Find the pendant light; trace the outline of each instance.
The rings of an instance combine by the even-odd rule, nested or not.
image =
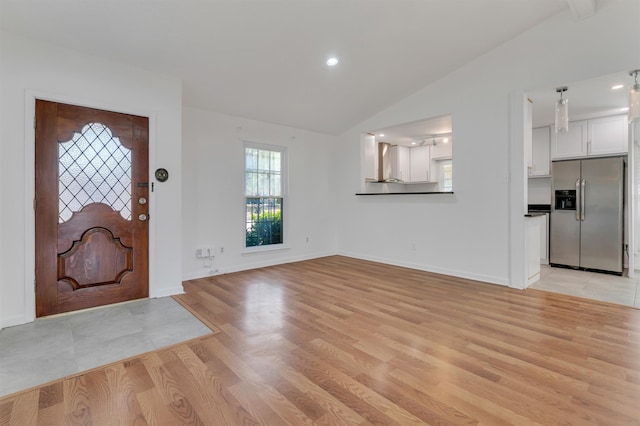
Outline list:
[[[638,83],[638,74],[640,73],[640,69],[635,69],[637,70],[630,71],[628,75],[634,76],[635,82],[631,89],[629,93],[629,108],[628,115],[629,123],[640,119],[640,83]]]
[[[563,99],[563,93],[567,91],[568,87],[564,86],[556,89],[556,92],[560,93],[560,99],[556,102],[555,111],[555,128],[556,132],[567,133],[568,131],[568,99]]]

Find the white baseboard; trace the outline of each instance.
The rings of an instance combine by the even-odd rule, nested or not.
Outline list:
[[[24,316],[26,315],[18,315],[16,316],[7,318],[3,318],[0,322],[0,330],[9,327],[26,324],[34,321],[35,318]]]
[[[182,278],[185,281],[203,278],[219,275],[255,269],[282,264],[290,263],[335,255],[338,253],[332,251],[328,251],[302,256],[298,256],[280,259],[274,259],[258,261],[255,261],[227,267],[219,267],[218,272],[210,273],[210,269],[206,268],[199,271],[194,271],[183,274]]]
[[[155,290],[152,293],[151,291],[149,297],[152,298],[158,298],[171,296],[184,293],[184,290],[181,284],[180,285],[173,287],[163,288]]]
[[[481,274],[471,273],[464,271],[442,268],[431,265],[427,265],[373,256],[364,255],[357,253],[345,251],[333,251],[304,256],[300,256],[283,259],[251,262],[224,268],[220,268],[218,272],[211,274],[207,268],[200,271],[194,271],[183,274],[183,280],[185,281],[209,277],[223,274],[237,272],[271,266],[335,255],[339,255],[349,257],[418,270],[452,276],[467,279],[505,286],[509,287],[509,280],[504,278],[495,276]]]
[[[346,251],[342,251],[337,253],[339,255],[365,260],[397,266],[418,270],[446,275],[493,284],[505,286],[509,286],[509,280],[501,277],[472,273],[465,271],[447,269],[431,265],[418,264],[394,259],[390,259],[373,256],[364,255]]]
[[[214,273],[210,273],[210,268],[203,268],[202,270],[187,272],[189,273],[183,273],[182,278],[183,281],[187,281],[192,280],[209,277],[223,274],[226,273],[222,271],[221,268],[218,268],[218,271]]]

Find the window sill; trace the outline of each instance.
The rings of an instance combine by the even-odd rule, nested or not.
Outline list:
[[[241,255],[249,255],[258,253],[278,251],[288,250],[291,248],[287,245],[281,244],[276,245],[258,246],[255,247],[245,248],[241,251]]]

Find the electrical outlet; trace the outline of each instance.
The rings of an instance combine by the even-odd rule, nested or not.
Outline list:
[[[196,258],[203,259],[208,258],[213,255],[212,254],[211,249],[207,247],[196,248]]]
[[[310,239],[310,238],[308,235],[306,238],[306,243],[309,243]]]
[[[224,254],[224,246],[220,246],[220,254]]]

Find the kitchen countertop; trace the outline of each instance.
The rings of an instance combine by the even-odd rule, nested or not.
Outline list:
[[[452,191],[430,191],[425,192],[378,192],[356,193],[355,196],[374,195],[403,195],[436,194],[454,194],[454,192]]]
[[[528,204],[528,211],[531,212],[543,212],[547,213],[551,211],[551,205],[549,204]]]
[[[550,213],[551,209],[551,205],[549,204],[529,204],[528,207],[528,212],[523,216],[528,217],[533,217],[542,216],[548,213]]]

